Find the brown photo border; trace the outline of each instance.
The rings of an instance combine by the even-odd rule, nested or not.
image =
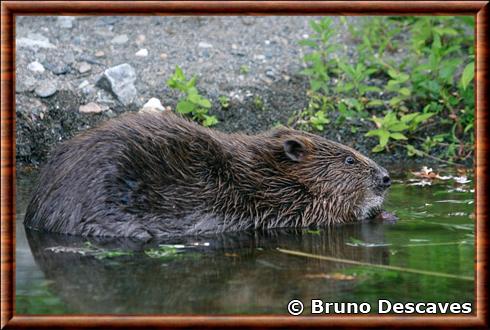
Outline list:
[[[488,153],[487,109],[488,85],[488,32],[489,9],[488,1],[167,1],[163,2],[149,1],[70,1],[3,1],[1,5],[1,328],[109,328],[120,327],[129,328],[142,327],[146,328],[195,327],[329,327],[413,327],[418,326],[456,328],[466,327],[489,328],[486,290],[487,270],[488,226],[486,188],[488,184],[486,157]],[[476,102],[475,131],[476,136],[475,161],[476,248],[475,263],[476,314],[469,316],[446,315],[426,316],[369,315],[350,316],[305,316],[271,315],[244,316],[224,315],[215,316],[193,315],[77,315],[73,316],[51,315],[14,315],[15,273],[15,70],[15,17],[18,15],[261,15],[474,15],[476,19],[475,30],[476,55],[475,96]]]

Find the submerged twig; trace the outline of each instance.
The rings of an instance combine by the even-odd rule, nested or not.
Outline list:
[[[394,266],[375,264],[361,262],[353,260],[343,259],[320,255],[311,254],[298,251],[277,248],[278,251],[287,254],[305,257],[336,262],[369,267],[379,268],[389,270],[404,272],[426,275],[458,279],[463,280],[470,281],[474,281],[474,277],[456,275],[437,272],[406,268]]]

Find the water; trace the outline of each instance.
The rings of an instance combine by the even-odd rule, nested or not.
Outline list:
[[[293,299],[301,299],[307,307],[312,298],[332,302],[370,302],[375,313],[378,299],[387,299],[400,302],[474,302],[474,220],[470,217],[474,211],[473,183],[461,184],[449,179],[429,186],[412,186],[405,177],[393,185],[385,208],[401,218],[396,224],[377,222],[343,225],[328,229],[312,230],[279,230],[264,232],[245,232],[144,244],[125,239],[99,240],[25,231],[22,222],[31,187],[36,177],[36,172],[26,173],[19,171],[17,185],[16,312],[20,314],[101,314],[111,313],[132,314],[287,314],[286,304]],[[344,260],[433,272],[429,274],[412,273],[401,270],[389,270],[345,263]],[[284,253],[284,249],[310,254],[315,256],[298,256]],[[318,255],[343,259],[339,262],[316,259]]]

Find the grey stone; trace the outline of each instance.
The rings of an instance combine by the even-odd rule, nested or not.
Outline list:
[[[44,61],[44,66],[50,71],[57,75],[65,74],[66,73],[70,71],[70,67],[66,64],[63,62],[58,61],[52,62]]]
[[[43,98],[48,97],[53,95],[57,92],[57,88],[54,82],[48,81],[41,81],[35,91],[36,95]]]
[[[123,44],[127,42],[128,42],[129,39],[127,35],[125,34],[121,35],[119,35],[115,37],[111,40],[111,43],[116,44]]]
[[[63,62],[67,63],[68,64],[73,64],[71,63],[75,62],[75,56],[73,52],[71,51],[67,51],[63,57]]]
[[[134,85],[134,81],[136,80],[136,75],[134,69],[131,65],[126,63],[110,68],[105,71],[101,77],[97,82],[97,86],[98,86],[108,91],[114,95],[123,105],[128,105],[134,102],[137,95],[137,91]]]
[[[62,28],[67,29],[71,29],[73,28],[73,24],[75,20],[75,17],[71,16],[59,16],[57,19],[57,25]]]
[[[23,79],[16,79],[16,91],[17,93],[30,92],[34,91],[37,83],[37,81],[34,77],[30,75],[26,75]]]
[[[23,47],[36,49],[41,48],[56,48],[54,45],[49,42],[49,39],[41,35],[36,33],[32,33],[27,36],[28,37],[23,37],[16,39],[16,47],[23,48]]]

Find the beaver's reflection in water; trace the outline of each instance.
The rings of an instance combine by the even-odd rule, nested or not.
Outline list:
[[[279,252],[278,248],[365,262],[387,264],[390,258],[387,247],[363,248],[350,243],[356,240],[374,243],[383,243],[385,225],[369,223],[338,226],[318,231],[296,230],[278,230],[262,232],[241,232],[205,237],[188,237],[171,240],[142,243],[128,239],[85,238],[25,230],[35,260],[50,284],[48,289],[65,303],[68,309],[78,313],[195,314],[274,313],[286,313],[286,303],[292,299],[308,300],[319,298],[337,300],[347,291],[351,291],[357,279],[341,279],[329,275],[341,272],[350,265],[290,255]],[[160,244],[174,244],[185,245],[179,253],[159,258],[150,257],[146,252],[157,249]],[[132,252],[127,255],[99,259],[91,255],[82,255],[86,245],[101,251],[117,251]]]

